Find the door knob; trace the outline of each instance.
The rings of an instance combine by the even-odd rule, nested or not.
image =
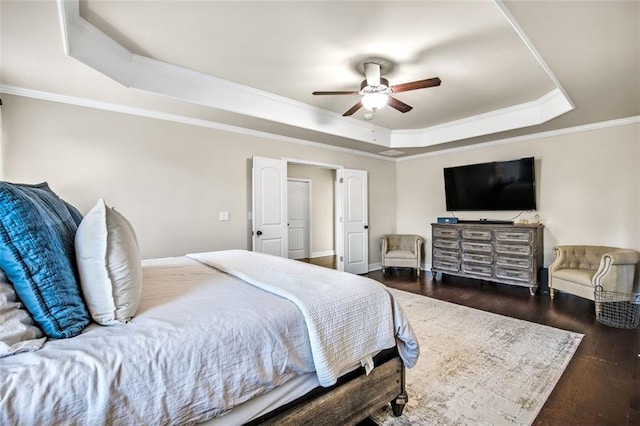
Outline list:
[[[262,235],[262,231],[258,230],[256,234],[259,236]]]
[[[364,229],[368,229],[368,225],[364,225]]]

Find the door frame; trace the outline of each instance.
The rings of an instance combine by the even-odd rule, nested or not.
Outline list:
[[[305,226],[307,246],[306,249],[309,259],[312,253],[312,189],[312,179],[296,178],[287,177],[287,183],[292,182],[302,182],[307,184],[307,191],[308,189],[306,206],[307,212],[307,218]],[[287,216],[287,223],[289,223],[289,219]],[[289,203],[289,197],[286,203]],[[289,207],[287,204],[287,212]],[[287,237],[288,239],[288,232]]]
[[[335,184],[338,178],[338,171],[345,168],[343,165],[327,163],[283,157],[282,160],[285,161],[287,165],[291,164],[304,165],[324,168],[334,170],[334,196],[336,201],[334,208],[334,249],[337,260],[337,269],[344,272],[344,258],[341,262],[341,255],[343,258],[344,252],[344,242],[341,244],[338,242],[342,240],[343,228],[342,224],[340,220],[340,216],[342,209],[342,186]]]

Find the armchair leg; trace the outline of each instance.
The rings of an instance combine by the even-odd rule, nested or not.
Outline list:
[[[421,272],[419,267],[416,268],[417,277],[420,277],[420,274]]]
[[[550,288],[549,290],[550,294],[550,299],[553,300],[555,295],[555,290],[554,288]]]

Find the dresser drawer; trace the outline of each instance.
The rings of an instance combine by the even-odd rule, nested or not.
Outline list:
[[[493,267],[490,265],[484,265],[470,264],[465,262],[463,265],[463,272],[473,275],[490,277],[493,273]]]
[[[459,252],[456,250],[450,250],[438,248],[433,249],[433,256],[437,258],[440,258],[444,260],[449,260],[458,261],[459,259]]]
[[[530,269],[532,266],[532,259],[529,257],[516,257],[500,256],[496,256],[496,265],[508,267],[512,268],[525,269]]]
[[[495,237],[496,241],[515,242],[522,242],[529,243],[533,241],[533,232],[529,230],[495,230]]]
[[[462,244],[463,251],[469,251],[484,252],[491,253],[492,251],[492,244],[490,243],[463,241]]]
[[[542,255],[543,233],[542,225],[507,225],[499,223],[459,223],[455,224],[433,223],[432,228],[431,260],[433,272],[438,272],[480,280],[488,280],[516,286],[528,287],[531,293],[536,286],[539,276],[539,269]]]
[[[456,250],[460,248],[459,241],[457,240],[450,240],[437,238],[433,240],[433,246],[436,247],[448,249],[452,249]]]
[[[456,261],[445,260],[437,258],[433,260],[433,267],[436,269],[440,270],[456,272],[460,270],[460,263]]]
[[[520,270],[504,268],[497,266],[496,269],[496,277],[512,280],[526,282],[530,282],[532,279],[532,270]]]
[[[531,245],[525,244],[517,245],[519,244],[512,244],[496,243],[495,248],[496,253],[503,254],[530,255],[531,255],[533,251]]]
[[[476,229],[463,229],[462,234],[463,238],[468,239],[481,240],[490,241],[492,238],[492,230]]]
[[[487,264],[491,265],[493,262],[493,257],[489,254],[481,254],[464,252],[462,256],[463,261],[468,262],[473,262],[478,263]]]
[[[456,238],[456,240],[459,236],[459,232],[457,228],[435,227],[433,230],[433,237]]]

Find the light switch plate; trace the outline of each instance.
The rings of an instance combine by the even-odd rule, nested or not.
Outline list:
[[[222,211],[220,212],[219,213],[219,220],[222,221],[229,221],[229,212],[227,211]]]

